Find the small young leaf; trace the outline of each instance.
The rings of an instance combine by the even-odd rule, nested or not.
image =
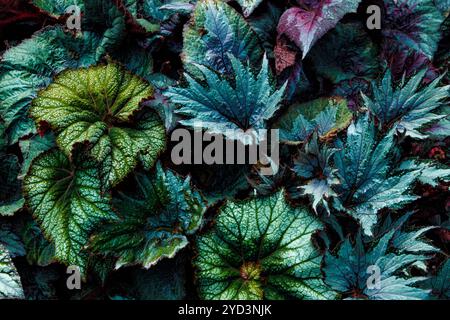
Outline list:
[[[244,16],[247,17],[255,10],[262,1],[263,0],[237,0],[237,1],[243,9]]]
[[[318,139],[317,134],[314,134],[311,140],[305,146],[304,150],[300,151],[298,158],[294,162],[294,172],[300,177],[308,180],[306,184],[298,187],[299,191],[303,194],[312,196],[313,201],[312,206],[315,212],[317,213],[317,207],[320,203],[329,213],[328,200],[333,196],[337,196],[332,187],[340,182],[335,175],[337,170],[332,167],[330,162],[333,155],[338,149],[330,148],[325,144],[320,146]]]

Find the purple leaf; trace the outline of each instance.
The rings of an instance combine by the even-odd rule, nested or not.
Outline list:
[[[407,78],[411,77],[419,71],[425,68],[428,70],[423,83],[429,83],[438,77],[437,70],[433,67],[432,63],[427,56],[422,53],[409,48],[405,45],[396,42],[391,39],[388,39],[383,43],[381,55],[386,62],[391,71],[394,80],[396,81],[401,80],[404,75]]]
[[[391,40],[390,46],[394,45],[397,43],[408,47],[424,55],[431,60],[435,53],[441,36],[440,31],[440,26],[444,19],[443,15],[439,11],[431,0],[404,0],[400,1],[392,0],[385,0],[386,17],[383,23],[382,33],[386,41]]]
[[[278,34],[284,34],[298,46],[302,49],[304,58],[314,43],[328,31],[333,28],[344,15],[351,12],[355,12],[359,4],[360,0],[323,0],[318,3],[318,1],[299,1],[303,8],[294,7],[287,10],[282,16],[279,22],[278,29]]]

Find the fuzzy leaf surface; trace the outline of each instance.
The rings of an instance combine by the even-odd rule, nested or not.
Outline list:
[[[48,85],[56,74],[65,69],[82,65],[87,65],[93,62],[92,57],[83,52],[84,44],[83,40],[64,32],[61,27],[54,27],[45,29],[5,52],[0,63],[0,115],[5,124],[9,144],[15,143],[21,138],[36,131],[33,121],[29,118],[28,113],[32,100],[37,94],[38,90]],[[78,55],[78,59],[73,58]]]

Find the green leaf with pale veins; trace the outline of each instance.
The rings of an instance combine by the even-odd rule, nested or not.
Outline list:
[[[16,269],[6,248],[0,243],[0,299],[23,299],[24,295],[21,283],[20,277]]]
[[[121,217],[108,223],[93,236],[91,246],[95,252],[117,257],[116,268],[129,265],[140,264],[146,268],[150,268],[164,258],[171,258],[189,243],[187,237],[195,232],[200,227],[206,207],[203,199],[199,192],[191,188],[190,179],[183,179],[169,170],[164,171],[158,163],[155,174],[151,175],[136,173],[135,178],[136,192],[121,193],[113,202],[114,206],[121,213]]]
[[[86,35],[74,37],[72,34],[64,32],[63,28],[58,26],[44,29],[18,45],[4,52],[0,64],[0,115],[5,124],[9,144],[13,144],[23,137],[36,132],[35,123],[29,118],[28,111],[32,100],[40,89],[48,85],[56,74],[68,68],[91,65],[94,61],[93,49],[98,47],[98,41]]]
[[[329,299],[334,297],[334,292],[323,283],[320,268],[322,258],[321,253],[312,245],[311,236],[322,227],[317,218],[305,208],[291,208],[284,199],[283,190],[271,196],[235,202],[227,202],[220,210],[214,230],[198,238],[197,245],[198,255],[194,262],[196,267],[200,296],[204,299],[287,299],[291,298],[310,299]]]
[[[108,53],[117,55],[120,45],[125,45],[127,13],[120,1],[88,0],[33,0],[33,4],[45,11],[52,16],[60,19],[63,24],[66,18],[67,24],[75,22],[75,16],[78,12],[73,5],[77,6],[81,11],[80,29],[71,29],[71,33],[63,31],[62,27],[56,27],[48,28],[17,46],[7,51],[9,56],[5,59],[7,68],[12,63],[12,77],[5,76],[5,84],[0,83],[0,87],[9,86],[5,94],[11,97],[5,107],[12,110],[7,110],[9,115],[20,119],[14,121],[12,129],[18,137],[11,137],[17,139],[34,131],[34,127],[30,119],[26,118],[29,103],[39,89],[49,84],[53,76],[65,69],[80,66],[88,66],[97,62]],[[39,73],[39,68],[43,70]],[[13,92],[9,92],[12,87]],[[22,94],[26,90],[30,91]]]
[[[89,154],[102,165],[102,176],[104,180],[114,185],[121,181],[136,165],[139,159],[147,169],[152,167],[158,155],[165,148],[165,131],[164,126],[158,115],[152,109],[143,109],[140,105],[141,101],[152,96],[153,88],[143,80],[125,71],[116,64],[111,63],[106,65],[100,65],[84,69],[68,70],[59,75],[52,84],[42,91],[34,101],[30,111],[36,122],[44,121],[50,125],[57,135],[56,142],[68,157],[70,156],[75,145],[81,143],[88,143],[90,147]]]
[[[91,230],[103,220],[109,218],[114,215],[110,207],[110,196],[101,192],[100,172],[97,168],[97,163],[84,156],[81,163],[71,163],[64,153],[58,150],[54,150],[43,154],[36,158],[27,175],[24,179],[24,190],[29,207],[44,233],[55,244],[55,257],[66,264],[79,266],[82,273],[86,272],[87,254],[82,250],[88,241]]]

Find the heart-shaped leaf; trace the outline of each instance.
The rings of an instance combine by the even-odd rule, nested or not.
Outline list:
[[[333,28],[344,15],[351,12],[355,12],[358,7],[360,0],[322,0],[319,4],[310,8],[306,8],[294,7],[287,10],[282,16],[279,22],[278,29],[278,34],[284,34],[298,46],[302,49],[303,59],[315,42],[319,39],[328,31]]]

